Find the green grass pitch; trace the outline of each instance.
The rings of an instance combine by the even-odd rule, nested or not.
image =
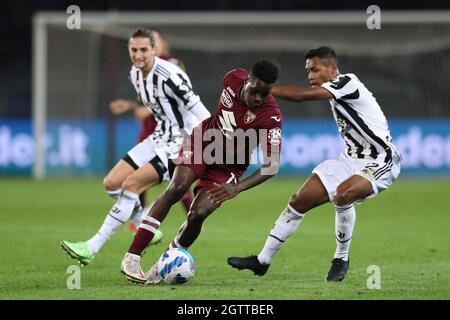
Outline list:
[[[53,180],[38,182],[22,179],[4,179],[0,180],[0,240],[1,249],[0,278],[0,299],[450,299],[450,180],[425,180],[401,179],[389,190],[357,207],[357,220],[350,253],[351,264],[348,276],[342,283],[325,283],[324,278],[335,250],[334,229],[334,211],[331,204],[315,209],[306,216],[300,228],[282,247],[265,277],[256,277],[249,271],[238,271],[226,265],[226,258],[231,255],[245,255],[259,252],[273,223],[285,205],[289,197],[305,180],[273,180],[246,192],[226,203],[207,220],[200,236],[190,250],[196,260],[197,269],[195,277],[185,285],[174,286],[164,285],[149,287],[139,286],[128,283],[119,271],[120,262],[132,239],[132,235],[123,228],[109,241],[91,265],[81,269],[81,290],[69,290],[66,283],[69,276],[66,269],[75,262],[60,250],[60,240],[85,240],[95,233],[113,203],[102,190],[101,179],[83,180]],[[185,216],[180,205],[176,205],[161,227],[165,235],[162,244],[148,248],[142,264],[145,269],[155,261],[173,238]],[[381,268],[381,290],[367,289],[367,269],[372,264]],[[164,189],[160,186],[147,194],[150,200]]]

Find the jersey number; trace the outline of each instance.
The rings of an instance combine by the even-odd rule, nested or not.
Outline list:
[[[237,126],[236,123],[234,115],[234,113],[229,111],[222,110],[222,116],[219,115],[220,122],[223,130],[231,132],[234,132],[234,127],[232,126]]]

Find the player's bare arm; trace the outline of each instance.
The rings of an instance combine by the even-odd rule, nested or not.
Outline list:
[[[312,56],[307,58],[305,68],[311,87],[302,87],[290,85],[283,85],[273,86],[271,92],[275,97],[286,100],[298,102],[316,100],[328,100],[334,97],[331,92],[321,86],[322,84],[335,78],[339,73],[337,66],[337,60],[333,57],[322,57]]]
[[[143,105],[139,99],[133,100],[117,99],[110,102],[109,107],[113,115],[120,115],[127,112],[131,110],[134,111],[134,116],[139,120],[143,120],[148,116],[152,114],[151,110]]]
[[[130,100],[118,99],[110,102],[109,107],[111,111],[114,115],[119,115],[124,113],[137,107],[137,105],[136,101]]]
[[[298,102],[316,100],[327,100],[334,97],[329,91],[324,88],[320,87],[312,87],[308,88],[289,85],[278,85],[272,87],[271,94],[277,98],[285,100],[293,101]]]
[[[152,114],[151,110],[148,108],[142,105],[139,105],[138,107],[134,109],[134,116],[137,120],[142,121]]]

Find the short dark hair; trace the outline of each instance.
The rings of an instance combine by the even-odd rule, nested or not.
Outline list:
[[[132,33],[131,34],[129,38],[140,38],[138,37],[144,38],[148,38],[151,46],[153,47],[155,44],[155,38],[152,30],[144,28],[138,28]]]
[[[321,59],[330,59],[335,63],[337,64],[337,57],[335,52],[331,47],[327,47],[323,46],[318,48],[308,50],[304,55],[306,59],[309,59],[314,57],[318,57]]]
[[[268,84],[272,84],[273,83],[278,79],[278,75],[279,69],[274,63],[266,60],[262,60],[253,64],[250,73],[252,75],[256,78]]]

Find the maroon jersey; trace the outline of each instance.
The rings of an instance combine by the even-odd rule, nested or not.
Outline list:
[[[263,150],[269,154],[271,150],[280,150],[281,144],[281,138],[282,116],[278,105],[274,97],[270,94],[261,105],[254,107],[249,107],[239,99],[239,96],[249,72],[244,69],[236,69],[227,73],[223,80],[223,89],[218,103],[217,112],[201,123],[203,133],[208,129],[217,129],[222,133],[223,139],[222,143],[226,146],[224,153],[237,155],[246,152],[246,159],[245,163],[237,163],[238,166],[244,169],[249,165],[251,153],[259,142]],[[227,144],[227,140],[234,139],[238,140],[239,136],[251,136],[249,130],[255,132],[258,139],[256,145],[248,141],[244,144],[240,143],[231,143]]]
[[[274,150],[280,151],[282,118],[280,110],[273,96],[269,95],[261,106],[249,107],[239,100],[239,96],[249,72],[243,69],[235,69],[226,74],[223,81],[223,89],[218,105],[217,112],[193,129],[192,136],[188,137],[180,150],[179,159],[173,164],[191,167],[195,175],[195,179],[199,179],[194,191],[196,193],[200,190],[209,190],[222,183],[237,183],[247,168],[250,162],[250,155],[259,143],[268,155]],[[253,136],[258,136],[256,143],[241,139],[241,143],[231,143],[231,148],[226,143],[241,136]],[[221,161],[216,153],[210,160],[206,157],[220,149],[224,157]],[[213,133],[213,138],[209,140],[208,131]],[[173,171],[174,167],[171,162],[169,170]],[[242,161],[242,153],[248,156]],[[229,161],[230,154],[232,159]]]

